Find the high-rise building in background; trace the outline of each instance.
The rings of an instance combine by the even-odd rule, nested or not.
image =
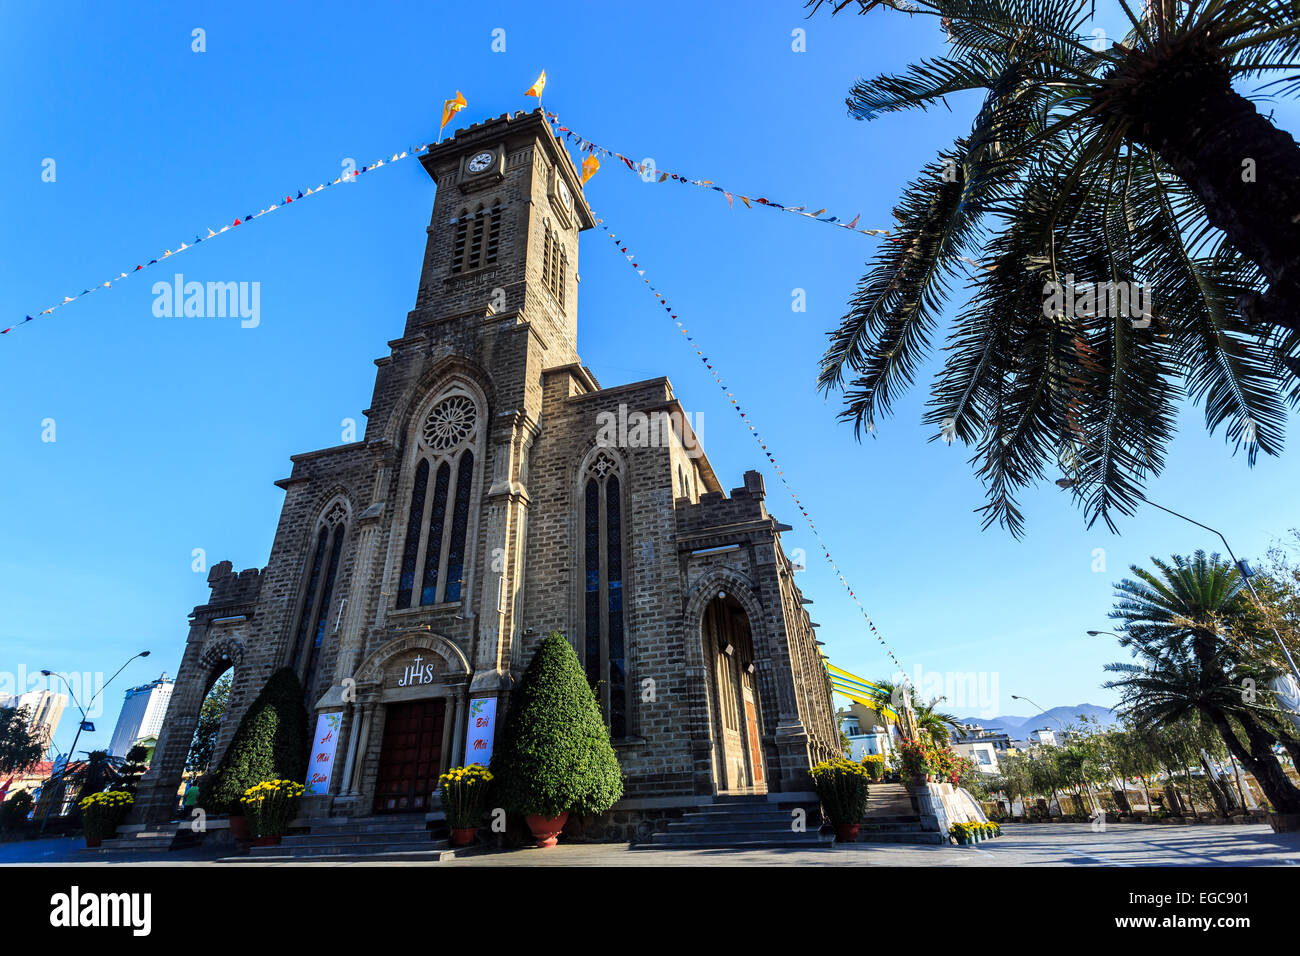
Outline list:
[[[49,747],[69,698],[64,694],[56,693],[47,689],[27,692],[19,695],[0,695],[0,706],[13,708],[28,707],[30,714],[29,727],[35,730],[39,729],[44,747]]]
[[[143,737],[156,736],[160,731],[175,682],[164,673],[159,678],[147,684],[126,690],[124,703],[111,740],[109,751],[112,756],[125,756],[136,741]]]

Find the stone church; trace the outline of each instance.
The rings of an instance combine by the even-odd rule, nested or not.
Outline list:
[[[573,163],[539,112],[520,112],[464,128],[420,158],[437,189],[415,305],[378,367],[363,441],[295,455],[268,564],[239,572],[223,561],[209,572],[210,599],[190,615],[188,639],[153,765],[141,786],[137,820],[169,819],[202,700],[221,674],[233,671],[231,698],[217,743],[218,759],[245,710],[275,669],[292,665],[306,688],[310,727],[318,729],[305,814],[314,818],[429,811],[440,771],[489,757],[511,694],[540,638],[557,629],[570,639],[598,695],[627,784],[622,808],[698,805],[723,794],[806,793],[809,765],[840,751],[830,692],[806,605],[780,540],[784,526],[766,510],[763,477],[751,470],[729,494],[714,473],[666,377],[604,388],[580,361],[576,347],[579,235],[595,224]],[[658,428],[606,427],[633,417]]]

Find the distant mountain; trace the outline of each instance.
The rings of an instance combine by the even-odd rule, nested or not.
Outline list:
[[[1045,728],[1059,731],[1062,726],[1077,722],[1081,714],[1097,720],[1103,730],[1118,723],[1119,719],[1114,710],[1086,703],[1077,705],[1055,707],[1032,717],[1003,716],[991,718],[969,717],[958,718],[959,722],[976,724],[990,730],[998,729],[1006,731],[1012,738],[1022,738],[1033,730]]]

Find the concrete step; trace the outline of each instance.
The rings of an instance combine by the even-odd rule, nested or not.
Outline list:
[[[173,824],[163,828],[157,827],[144,829],[124,831],[119,830],[117,836],[103,841],[99,848],[83,848],[87,852],[93,853],[108,852],[150,852],[170,849],[178,828]]]
[[[749,813],[730,811],[702,810],[697,811],[693,810],[683,813],[683,820],[699,820],[709,822],[722,822],[734,820],[748,820],[789,823],[794,817],[791,812],[779,810],[773,811],[766,810]]]
[[[418,850],[412,849],[410,844],[376,844],[329,848],[321,852],[300,848],[285,852],[283,847],[253,847],[248,857],[234,857],[222,862],[295,863],[316,861],[323,862],[420,862],[435,863],[465,853],[468,848],[452,848],[443,841]]]
[[[361,859],[369,859],[377,856],[398,854],[404,857],[440,859],[443,852],[451,848],[446,841],[429,841],[425,843],[381,841],[372,842],[287,844],[283,842],[275,846],[254,846],[250,848],[249,858],[285,857],[290,859],[355,857]]]
[[[321,823],[313,820],[310,825],[311,832],[320,833],[345,832],[370,832],[374,833],[387,832],[429,832],[429,827],[424,821],[414,822],[400,822],[390,819],[386,821],[369,821],[347,824]]]
[[[749,833],[701,834],[681,835],[655,832],[648,843],[633,844],[632,849],[695,848],[763,849],[772,848],[801,848],[808,849],[829,847],[830,843],[821,841],[816,833],[802,835],[788,834],[778,837],[763,833]]]
[[[870,821],[864,822],[860,827],[859,834],[874,833],[896,833],[929,832],[923,831],[919,821],[914,821],[898,823],[881,823]]]
[[[723,833],[728,832],[763,832],[774,833],[793,832],[790,819],[766,820],[749,820],[743,819],[707,821],[690,818],[669,822],[665,832],[681,833],[698,832]]]
[[[129,840],[119,840],[115,839],[103,841],[99,847],[94,848],[84,847],[83,852],[97,853],[114,852],[146,852],[165,851],[170,849],[173,838],[172,833],[161,837],[141,838]]]
[[[432,842],[433,836],[428,830],[420,830],[339,832],[335,833],[313,831],[306,834],[285,835],[282,839],[281,846],[325,845],[340,845],[370,843],[411,843],[415,844]]]

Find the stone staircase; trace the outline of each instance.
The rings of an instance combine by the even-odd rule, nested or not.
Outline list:
[[[456,855],[445,839],[435,839],[438,833],[430,828],[424,814],[325,819],[313,821],[309,833],[284,836],[280,844],[272,846],[252,846],[244,859],[250,862],[325,860],[344,862],[355,860],[433,862]],[[439,824],[440,829],[445,831],[445,825]]]
[[[784,808],[769,801],[765,795],[752,796],[730,796],[685,812],[682,818],[669,823],[667,829],[653,833],[647,842],[633,844],[632,849],[690,848],[694,849],[717,848],[758,849],[781,848],[823,848],[829,846],[829,840],[819,838],[820,821],[815,798],[806,807],[805,832],[792,830],[792,806]],[[803,795],[790,794],[794,802],[804,805]]]
[[[921,816],[916,812],[905,784],[873,783],[870,788],[867,812],[860,827],[857,843],[933,844],[941,845],[949,843],[947,836],[936,831],[923,829]]]
[[[116,837],[104,840],[99,848],[85,848],[83,851],[91,854],[113,852],[164,852],[170,850],[182,824],[173,823],[151,826],[120,826]]]

